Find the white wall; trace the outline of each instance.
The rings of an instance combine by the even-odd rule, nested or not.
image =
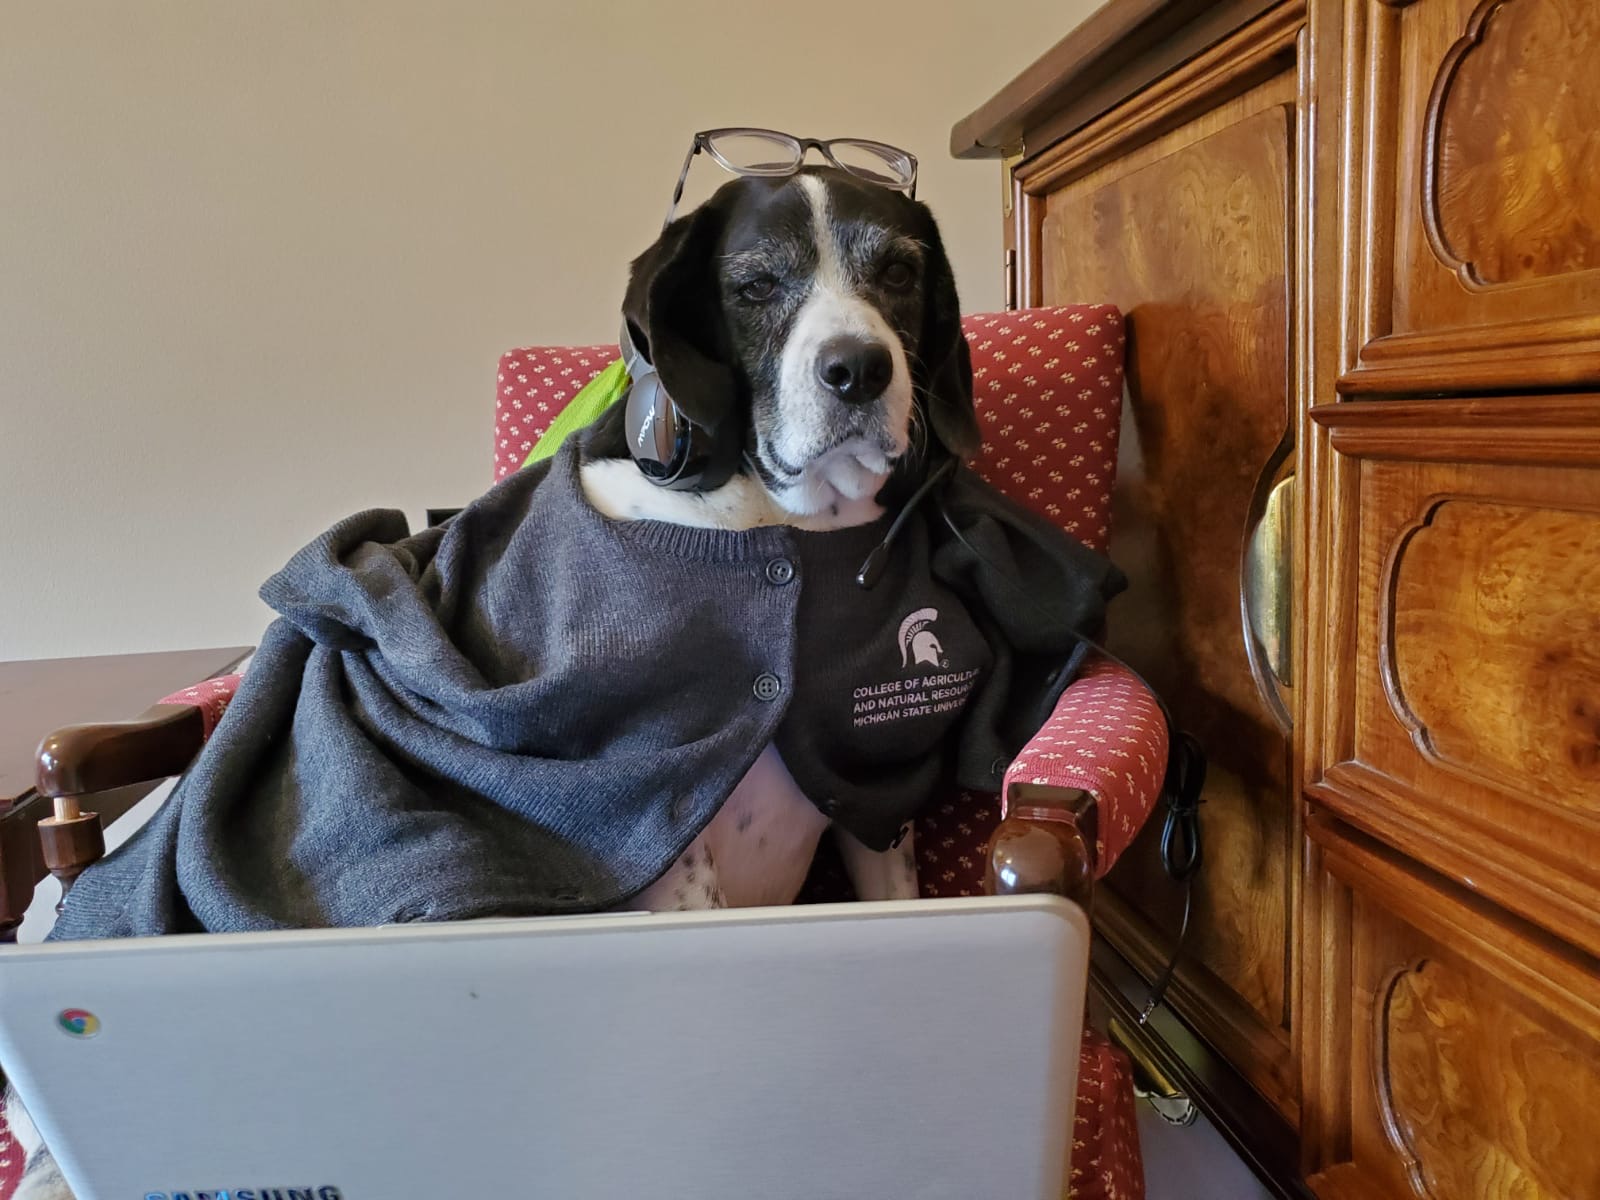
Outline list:
[[[717,124],[763,124],[803,134],[872,136],[913,149],[923,160],[921,194],[941,217],[968,310],[999,304],[998,167],[947,158],[948,127],[1092,9],[1092,0],[1020,0],[940,6],[909,0],[513,2],[509,0],[0,0],[0,659],[254,642],[269,616],[254,591],[290,554],[340,516],[367,506],[402,507],[418,523],[424,507],[460,505],[488,486],[494,369],[499,351],[514,344],[611,338],[627,261],[653,238],[690,133]]]

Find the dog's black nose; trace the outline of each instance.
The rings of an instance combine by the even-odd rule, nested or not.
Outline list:
[[[817,364],[818,375],[823,385],[846,402],[863,403],[876,399],[883,393],[892,378],[894,365],[888,348],[880,342],[849,335],[834,337],[823,344],[818,353]]]

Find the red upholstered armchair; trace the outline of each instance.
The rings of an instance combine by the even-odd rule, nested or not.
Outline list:
[[[1117,665],[1094,661],[1063,695],[1053,716],[1007,771],[1005,797],[958,792],[936,803],[918,819],[915,839],[922,890],[926,897],[982,895],[988,890],[1070,889],[1071,880],[1053,879],[1033,854],[1052,839],[1074,798],[1093,799],[1094,873],[1107,872],[1143,825],[1157,799],[1166,763],[1166,729],[1158,707],[1140,682]],[[1082,305],[968,316],[963,323],[972,353],[976,401],[984,441],[975,469],[990,484],[1099,551],[1107,546],[1123,392],[1124,332],[1122,315],[1110,306]],[[1137,1200],[1145,1194],[1135,1124],[1132,1070],[1124,1054],[1095,1032],[1084,1030],[1069,1192],[1073,1200]],[[617,356],[615,345],[576,347],[524,347],[502,356],[494,444],[497,480],[518,468],[542,432],[582,386]]]
[[[1095,843],[1088,857],[1097,876],[1110,869],[1155,805],[1166,760],[1166,731],[1157,705],[1137,680],[1114,664],[1094,661],[1064,694],[1054,714],[1007,772],[1006,797],[959,792],[937,802],[919,819],[916,840],[923,894],[930,897],[1047,890],[1083,895],[1087,880],[1080,831]],[[1097,550],[1107,544],[1122,398],[1124,339],[1122,315],[1107,306],[1073,306],[967,317],[964,326],[972,349],[977,405],[985,440],[976,468],[993,485]],[[66,813],[93,809],[92,793],[181,771],[222,716],[239,677],[229,675],[166,698],[134,722],[59,730],[41,746],[39,791],[61,799]],[[1073,1200],[1140,1200],[1144,1193],[1133,1107],[1132,1072],[1125,1056],[1092,1030],[1084,1030],[1069,1190]],[[531,347],[508,352],[500,361],[494,442],[495,479],[517,469],[538,437],[581,387],[616,357],[614,345],[563,348]],[[44,857],[68,881],[97,855],[98,820],[86,811]],[[21,1166],[0,1112],[0,1200],[8,1200]]]

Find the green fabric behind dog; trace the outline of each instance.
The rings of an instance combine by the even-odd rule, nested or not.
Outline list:
[[[537,441],[523,463],[524,467],[554,456],[569,435],[587,426],[597,419],[617,401],[625,391],[630,381],[622,359],[618,359],[609,365],[577,393]]]

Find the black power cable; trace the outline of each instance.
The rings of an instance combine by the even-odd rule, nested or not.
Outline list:
[[[1083,646],[1120,665],[1141,683],[1160,708],[1168,733],[1168,758],[1160,797],[1165,806],[1159,852],[1166,875],[1184,888],[1184,906],[1180,928],[1167,963],[1152,985],[1138,1022],[1144,1025],[1163,1001],[1187,942],[1192,911],[1194,879],[1204,858],[1198,812],[1206,775],[1206,756],[1196,737],[1178,727],[1165,701],[1142,674],[1122,658],[1091,638],[1079,637]],[[967,539],[951,517],[936,487],[953,473],[957,462],[951,457],[938,466],[911,495],[859,571],[856,582],[865,590],[878,583],[892,545],[912,512],[931,494],[941,517],[952,534],[976,558],[997,573],[1000,569]],[[1075,673],[1082,662],[1082,652],[1073,653],[1058,673],[1056,683],[1065,686],[1065,677]],[[1036,602],[1024,592],[1025,603],[1036,606]],[[1061,689],[1054,685],[1047,691],[1053,695]]]
[[[1155,701],[1161,712],[1168,732],[1168,757],[1160,798],[1166,806],[1159,844],[1163,869],[1170,879],[1184,888],[1184,906],[1180,928],[1167,962],[1152,986],[1138,1020],[1143,1026],[1163,1001],[1187,942],[1193,903],[1194,879],[1204,859],[1199,814],[1206,773],[1206,756],[1197,738],[1179,727],[1162,696],[1137,669],[1094,639],[1080,636],[1080,642],[1132,674]],[[934,501],[947,528],[974,556],[995,571],[999,569],[963,535],[946,508],[940,495]],[[1076,672],[1082,655],[1072,655],[1062,672]],[[933,476],[911,500],[919,503],[934,480]],[[879,551],[885,551],[890,540],[887,536]],[[903,509],[896,524],[906,517]]]

